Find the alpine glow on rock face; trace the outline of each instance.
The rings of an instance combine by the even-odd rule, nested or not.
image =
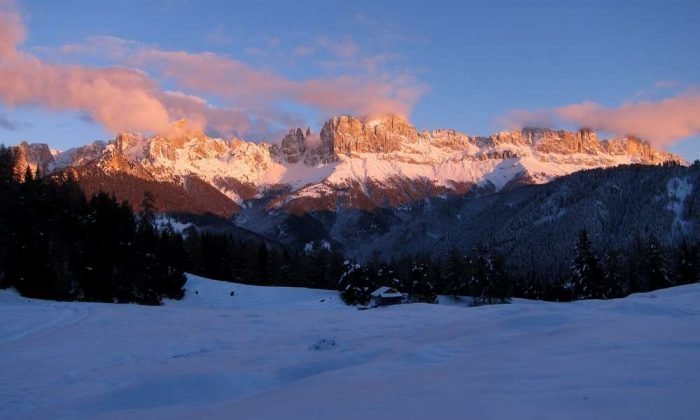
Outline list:
[[[447,418],[692,419],[700,413],[700,126],[700,1],[534,1],[244,0],[58,1],[0,0],[0,320],[0,419],[152,418],[435,419]]]

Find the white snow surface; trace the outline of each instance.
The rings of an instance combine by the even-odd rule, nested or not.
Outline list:
[[[350,419],[468,418],[495,419],[696,419],[700,409],[700,283],[615,300],[548,303],[517,300],[512,304],[472,308],[442,296],[443,305],[411,304],[360,311],[342,304],[336,292],[295,288],[267,288],[212,281],[189,275],[185,300],[167,302],[163,307],[86,303],[66,303],[24,299],[11,290],[0,292],[0,418],[123,418]]]
[[[171,227],[173,231],[182,234],[186,231],[185,230],[193,226],[194,226],[191,222],[184,223],[179,221],[171,217],[163,215],[158,215],[155,220],[156,225],[161,231]]]

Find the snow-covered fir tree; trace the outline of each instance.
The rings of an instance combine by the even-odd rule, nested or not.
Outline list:
[[[394,270],[386,264],[382,263],[371,267],[370,270],[370,275],[372,283],[378,287],[385,286],[389,287],[400,292],[401,288],[401,282],[398,278]]]
[[[371,299],[371,294],[374,288],[374,286],[370,278],[368,271],[359,264],[349,261],[344,261],[344,271],[339,280],[339,289],[341,292],[341,296],[344,302],[349,305],[365,305],[369,303]]]

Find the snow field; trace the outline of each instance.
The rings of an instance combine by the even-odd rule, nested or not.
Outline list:
[[[27,300],[10,291],[0,291],[0,418],[190,418],[195,417],[251,419],[280,418],[566,418],[693,419],[700,410],[700,285],[690,285],[608,301],[585,301],[561,304],[518,300],[512,304],[469,308],[443,297],[444,305],[413,304],[359,311],[342,303],[335,291],[247,286],[189,276],[186,299],[159,307]]]

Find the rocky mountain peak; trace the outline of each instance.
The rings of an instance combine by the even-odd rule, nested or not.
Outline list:
[[[351,155],[355,153],[387,153],[400,150],[403,143],[408,142],[417,142],[419,135],[415,128],[403,117],[392,115],[378,119],[364,120],[347,115],[342,115],[331,119],[325,123],[320,133],[321,143],[333,146],[334,155]]]
[[[279,151],[282,160],[292,164],[302,162],[309,166],[313,166],[322,163],[328,163],[337,159],[333,152],[332,143],[322,141],[319,135],[313,133],[308,126],[305,132],[300,128],[291,129],[282,139]]]
[[[100,158],[108,144],[103,141],[96,141],[79,147],[69,149],[55,155],[55,160],[54,169],[59,169],[71,166],[79,166],[87,164]],[[124,140],[123,138],[121,144],[123,144]],[[126,140],[127,144],[130,140]]]
[[[120,153],[127,154],[135,148],[143,146],[146,139],[143,135],[131,133],[120,133],[115,137],[114,143],[116,150]]]
[[[295,129],[291,129],[283,138],[281,144],[281,152],[285,160],[290,163],[296,163],[303,160],[306,149],[306,136],[300,128]],[[308,137],[312,133],[307,129]]]
[[[555,130],[539,128],[525,128],[521,132],[530,139],[530,144],[535,146],[536,150],[543,153],[573,154],[578,153],[596,154],[604,152],[604,148],[598,140],[597,135],[592,130],[582,129],[577,131]]]
[[[47,174],[52,168],[54,161],[54,157],[48,145],[44,143],[34,143],[30,144],[23,140],[17,147],[17,169],[23,172],[28,166],[35,174],[37,170],[42,174]]]

